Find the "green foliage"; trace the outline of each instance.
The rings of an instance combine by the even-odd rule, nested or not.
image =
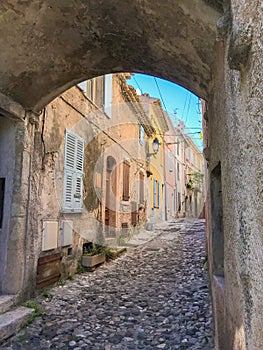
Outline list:
[[[82,274],[82,273],[86,272],[86,268],[80,263],[82,262],[78,262],[77,271],[78,274]]]
[[[39,305],[36,301],[29,301],[25,303],[24,306],[29,308],[34,309],[34,312],[30,315],[28,319],[27,324],[31,324],[36,318],[41,316],[45,314],[44,311]]]
[[[44,298],[48,298],[49,296],[49,289],[48,288],[44,288],[42,291],[42,295]]]
[[[84,248],[83,255],[90,256],[92,256],[104,253],[107,260],[107,257],[110,253],[110,248],[99,244],[94,244],[92,247]]]
[[[75,278],[75,274],[69,274],[68,279],[70,280],[74,280]]]
[[[61,286],[65,285],[66,281],[66,279],[64,278],[60,278],[58,282],[57,281],[57,285]]]

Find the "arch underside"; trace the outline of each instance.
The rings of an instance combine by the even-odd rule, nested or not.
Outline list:
[[[18,3],[14,0],[2,0],[0,7],[0,45],[2,49],[0,56],[0,92],[8,96],[26,108],[37,111],[62,92],[80,81],[110,72],[141,72],[161,77],[184,86],[204,99],[209,95],[211,77],[215,56],[216,22],[222,14],[222,1],[210,0],[165,0],[161,2],[153,0],[142,1],[138,0],[120,1],[122,0],[102,1],[95,0],[49,1],[30,0]]]

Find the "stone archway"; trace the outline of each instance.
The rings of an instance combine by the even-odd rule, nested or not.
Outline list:
[[[263,302],[261,290],[263,282],[262,269],[263,264],[262,247],[262,99],[262,36],[261,32],[262,10],[261,2],[232,0],[166,0],[161,3],[156,1],[88,1],[79,0],[64,2],[40,1],[20,2],[3,0],[1,4],[0,28],[1,32],[0,77],[0,114],[21,119],[16,135],[18,151],[24,147],[18,142],[27,131],[23,124],[28,119],[32,128],[37,125],[37,118],[28,111],[37,112],[64,90],[85,79],[111,72],[135,71],[159,76],[182,85],[208,101],[207,122],[206,157],[209,162],[209,174],[213,173],[220,161],[221,167],[222,199],[224,229],[224,281],[219,280],[217,276],[211,275],[216,328],[216,349],[259,349],[263,347],[261,320],[259,313]],[[18,217],[11,209],[11,237],[15,243],[20,228],[24,227],[28,211],[28,204],[23,202],[23,207]],[[28,187],[27,174],[22,174],[20,167],[23,159],[30,163],[25,153],[15,159],[16,171],[14,179],[17,192],[12,195],[19,199],[19,186]],[[23,287],[29,279],[24,268],[19,280],[12,288],[17,291]],[[27,259],[20,256],[20,270]],[[24,237],[30,236],[30,232],[24,232]],[[209,247],[214,247],[209,237]]]
[[[37,111],[66,89],[85,79],[111,72],[137,71],[159,76],[182,85],[203,98],[207,98],[209,93],[212,68],[215,58],[216,23],[223,13],[222,0],[206,1],[202,0],[190,1],[181,0],[175,1],[148,1],[144,2],[131,0],[124,2],[116,0],[110,2],[93,0],[88,2],[77,0],[68,2],[34,1],[19,4],[15,1],[2,1],[1,8],[0,31],[5,34],[1,37],[1,46],[5,48],[0,59],[0,91],[29,109]]]

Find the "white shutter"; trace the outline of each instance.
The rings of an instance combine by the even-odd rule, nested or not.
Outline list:
[[[104,76],[104,111],[110,119],[112,115],[112,74],[108,74]]]
[[[65,158],[64,163],[65,167],[64,172],[64,181],[63,196],[62,211],[67,212],[82,212],[82,181],[83,175],[84,153],[84,140],[77,135],[70,131],[66,129],[65,148]]]

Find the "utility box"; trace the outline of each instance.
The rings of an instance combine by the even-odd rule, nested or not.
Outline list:
[[[61,247],[71,245],[73,242],[73,221],[62,221],[61,226]]]
[[[58,244],[57,245],[58,233],[58,222],[56,221],[44,221],[43,224],[42,244],[42,251],[45,251],[57,248]]]

